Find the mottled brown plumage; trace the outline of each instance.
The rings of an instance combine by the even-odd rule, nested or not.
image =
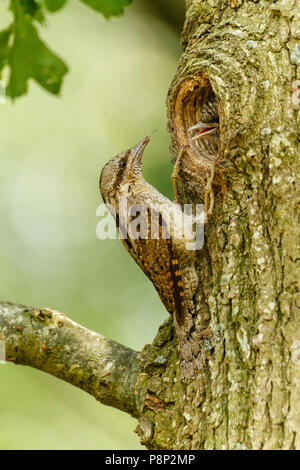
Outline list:
[[[194,266],[195,258],[195,250],[187,250],[187,243],[192,241],[195,236],[192,223],[192,216],[185,220],[190,221],[189,228],[182,235],[182,221],[183,213],[179,205],[172,202],[156,190],[153,186],[146,182],[142,174],[142,158],[145,147],[151,138],[147,137],[131,149],[118,155],[109,161],[102,170],[100,181],[100,191],[105,202],[115,218],[120,231],[123,245],[153,284],[166,308],[173,316],[180,347],[183,367],[182,368],[184,377],[191,377],[199,365],[197,357],[197,340],[193,335],[193,298],[197,285],[197,277]],[[131,223],[135,221],[134,214],[124,219],[124,212],[119,203],[121,197],[126,202],[129,215],[131,207],[141,206],[143,213],[143,221],[148,221],[146,233],[139,234],[137,238],[132,237],[130,231]],[[172,214],[170,225],[167,223]]]

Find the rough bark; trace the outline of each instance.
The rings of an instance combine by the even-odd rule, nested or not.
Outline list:
[[[219,158],[214,187],[216,196],[214,216],[206,228],[205,247],[199,252],[197,267],[200,283],[194,302],[198,313],[196,327],[201,337],[202,368],[196,378],[188,384],[183,384],[180,378],[178,347],[171,319],[162,325],[153,343],[137,354],[111,342],[109,348],[114,350],[112,361],[117,372],[112,377],[112,400],[96,397],[105,403],[121,408],[139,418],[137,432],[146,446],[151,449],[290,449],[300,448],[300,349],[298,305],[298,228],[299,188],[298,171],[300,110],[297,101],[297,85],[300,90],[300,10],[296,0],[265,1],[219,0],[188,0],[186,20],[182,36],[183,54],[168,96],[169,127],[172,139],[171,147],[174,157],[187,141],[187,129],[199,119],[201,101],[206,89],[211,86],[218,98],[221,125]],[[102,370],[108,359],[98,355],[97,336],[76,325],[73,336],[58,333],[60,327],[53,325],[50,317],[51,335],[43,335],[42,329],[49,327],[30,319],[29,330],[16,331],[18,319],[10,331],[12,360],[16,344],[21,345],[20,362],[32,365],[52,373],[67,380],[95,395],[105,392]],[[207,173],[207,164],[198,156],[196,143],[182,162],[182,200],[201,202],[201,192]],[[60,346],[79,341],[82,345],[80,379],[70,374],[74,357],[56,356],[56,340]],[[188,179],[188,167],[191,161],[199,166],[199,192]],[[119,355],[122,361],[129,357],[133,374],[129,382],[123,383],[124,370],[117,363]],[[86,369],[86,347],[93,358],[92,381]],[[0,338],[7,338],[6,328],[11,318],[5,317]],[[38,354],[31,354],[31,340]],[[120,386],[124,393],[120,399],[117,391]],[[46,350],[40,351],[41,344],[46,344]],[[24,340],[28,332],[28,345]],[[47,353],[51,360],[47,365]]]

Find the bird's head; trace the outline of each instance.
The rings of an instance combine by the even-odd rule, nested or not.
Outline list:
[[[100,189],[103,199],[108,201],[109,199],[117,194],[122,184],[130,183],[142,175],[142,161],[144,150],[151,137],[147,136],[130,149],[117,155],[108,162],[102,169],[100,177]]]

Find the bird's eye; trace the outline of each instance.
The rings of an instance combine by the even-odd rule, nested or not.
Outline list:
[[[120,166],[124,168],[125,166],[126,168],[126,163],[123,159],[120,163]]]

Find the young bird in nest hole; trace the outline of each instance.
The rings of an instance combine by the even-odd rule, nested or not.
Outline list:
[[[174,202],[178,204],[178,180],[181,179],[179,175],[183,158],[188,148],[191,150],[195,149],[200,158],[199,165],[201,160],[210,168],[210,174],[206,183],[204,199],[205,211],[207,218],[212,214],[214,206],[214,195],[212,187],[212,183],[214,179],[216,161],[218,156],[219,134],[219,126],[218,103],[215,95],[212,91],[204,100],[201,111],[201,120],[187,130],[189,144],[182,147],[176,160],[171,178],[174,192]],[[188,170],[190,180],[193,181],[193,178],[198,176],[197,168]]]

